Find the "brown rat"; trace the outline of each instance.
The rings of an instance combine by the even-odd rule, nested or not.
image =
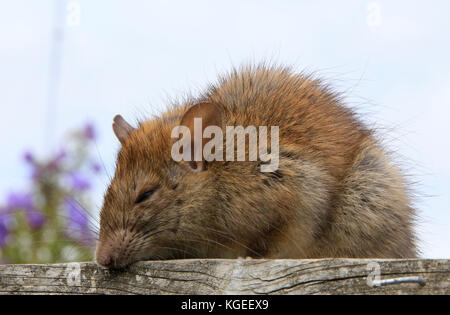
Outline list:
[[[255,258],[311,258],[334,257],[389,258],[416,257],[415,237],[413,229],[415,214],[410,201],[404,178],[377,141],[372,131],[361,123],[352,111],[342,105],[339,96],[318,80],[283,68],[259,66],[236,70],[224,77],[197,99],[173,106],[159,117],[141,123],[134,129],[120,116],[116,116],[113,128],[122,146],[117,159],[115,175],[106,193],[100,217],[100,231],[95,260],[102,266],[118,268],[140,260],[180,258],[233,258],[249,256]],[[171,148],[174,141],[171,137],[172,129],[179,125],[190,126],[194,117],[202,117],[205,125],[237,126],[279,126],[279,166],[275,172],[260,172],[261,161],[232,162],[220,161],[184,163],[172,160]]]

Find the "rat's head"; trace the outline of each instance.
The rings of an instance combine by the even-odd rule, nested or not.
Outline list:
[[[174,141],[171,137],[172,129],[181,124],[192,129],[194,116],[204,119],[204,126],[221,124],[221,116],[216,106],[208,103],[201,103],[190,107],[187,111],[183,108],[176,109],[156,119],[141,123],[138,128],[134,128],[119,115],[114,118],[113,129],[122,146],[117,158],[115,174],[105,195],[100,217],[100,230],[96,253],[96,262],[104,267],[119,268],[140,260],[161,259],[196,256],[181,246],[187,234],[197,230],[194,225],[212,224],[214,216],[206,206],[215,195],[214,184],[205,161],[187,163],[174,161],[170,153]]]

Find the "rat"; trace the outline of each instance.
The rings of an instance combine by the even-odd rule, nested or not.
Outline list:
[[[105,194],[100,216],[100,229],[96,252],[96,263],[107,268],[122,268],[136,261],[193,258],[330,258],[415,258],[418,254],[414,229],[416,215],[407,181],[398,166],[384,148],[376,133],[362,122],[354,111],[343,103],[341,95],[313,75],[298,73],[286,67],[258,65],[238,68],[224,75],[199,96],[168,106],[167,111],[151,119],[140,121],[135,128],[118,115],[114,118],[113,129],[121,145],[117,158],[115,173]],[[207,126],[279,126],[278,169],[268,172],[261,172],[261,161],[196,160],[188,162],[174,160],[171,153],[174,142],[171,131],[178,126],[184,126],[194,133],[194,118],[201,118],[203,131]]]

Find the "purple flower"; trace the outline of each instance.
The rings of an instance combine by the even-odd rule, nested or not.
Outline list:
[[[28,220],[28,224],[34,229],[40,228],[45,222],[45,216],[35,207],[30,193],[24,193],[12,192],[7,196],[6,211],[9,214],[15,211],[20,210],[24,210]]]
[[[89,222],[86,214],[84,209],[74,199],[69,197],[65,199],[64,204],[65,209],[67,213],[68,221],[67,220],[66,234],[67,236],[80,242],[87,246],[91,246],[94,240],[93,236],[89,227]]]
[[[38,181],[39,181],[42,175],[42,173],[41,169],[37,167],[33,167],[31,175],[32,180],[37,182]]]
[[[63,149],[61,149],[56,155],[53,159],[59,162],[61,162],[67,155],[66,151]]]
[[[94,127],[93,124],[89,123],[85,125],[84,129],[83,134],[86,138],[90,140],[94,140],[96,137],[96,132]]]
[[[88,226],[88,220],[84,212],[84,209],[80,206],[78,202],[72,198],[71,199],[70,197],[65,199],[64,204],[68,217],[68,226],[77,230],[85,230]]]
[[[36,211],[34,212],[27,212],[28,223],[32,229],[37,229],[41,227],[42,227],[46,220],[45,216],[41,213]]]
[[[62,160],[63,161],[67,154],[66,154],[65,150],[61,149],[51,160],[48,164],[47,167],[49,170],[58,171],[60,168]]]
[[[26,151],[23,155],[23,158],[26,163],[31,167],[31,178],[35,181],[39,180],[41,177],[42,172],[41,168],[38,164],[34,156],[30,151]]]
[[[27,151],[26,151],[23,156],[24,160],[29,164],[33,164],[35,163],[35,159],[31,152]]]
[[[8,195],[7,199],[6,206],[7,211],[10,212],[16,209],[33,210],[35,209],[32,200],[31,194],[27,193],[12,192]]]
[[[97,174],[101,172],[101,166],[97,161],[96,163],[95,161],[91,163],[91,167],[93,171],[93,172]]]
[[[88,190],[91,186],[91,183],[85,178],[80,174],[74,172],[70,174],[70,180],[73,188],[80,191]]]
[[[0,248],[1,248],[7,244],[9,234],[8,225],[8,220],[6,216],[0,213]]]

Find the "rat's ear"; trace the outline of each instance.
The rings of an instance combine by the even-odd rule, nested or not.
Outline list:
[[[180,125],[185,126],[189,129],[191,136],[191,161],[187,163],[191,170],[195,172],[206,170],[207,164],[202,154],[202,161],[195,161],[196,154],[200,154],[196,151],[196,147],[194,144],[194,139],[196,135],[194,127],[195,118],[201,118],[201,136],[207,127],[214,126],[222,129],[222,114],[220,108],[216,105],[212,103],[206,102],[202,102],[197,104],[196,104],[189,108],[184,115],[181,120]],[[201,145],[201,149],[202,153],[205,145],[209,140],[202,137]]]
[[[131,126],[131,125],[127,123],[121,115],[116,115],[113,120],[113,130],[116,136],[123,146],[124,143],[130,132],[136,129]]]

